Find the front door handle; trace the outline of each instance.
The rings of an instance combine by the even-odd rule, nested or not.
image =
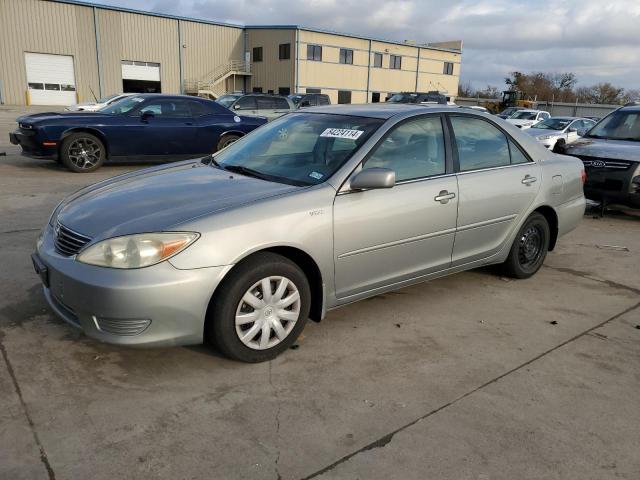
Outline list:
[[[537,178],[527,174],[521,181],[523,185],[529,186],[533,183],[537,181]]]
[[[438,195],[434,197],[434,201],[440,202],[441,204],[445,204],[449,202],[449,200],[450,200],[456,197],[456,193],[451,193],[446,190],[441,190]]]

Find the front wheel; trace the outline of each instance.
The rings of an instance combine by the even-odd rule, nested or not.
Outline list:
[[[513,243],[508,257],[503,265],[505,274],[511,277],[521,279],[528,278],[535,274],[541,267],[547,254],[550,240],[550,231],[548,223],[545,217],[541,213],[534,212],[528,218],[519,231]]]
[[[221,150],[225,148],[233,143],[235,143],[240,137],[239,135],[231,134],[226,134],[221,137],[217,145],[216,150],[217,151]]]
[[[106,157],[106,152],[104,144],[95,136],[88,133],[81,132],[74,133],[65,138],[61,146],[60,153],[62,164],[72,171],[78,173],[85,173],[95,171],[103,164]]]
[[[216,294],[206,326],[206,337],[224,354],[233,359],[254,363],[272,359],[293,344],[303,329],[309,314],[311,294],[309,284],[305,275],[297,265],[286,258],[270,252],[258,253],[235,268],[223,282]]]

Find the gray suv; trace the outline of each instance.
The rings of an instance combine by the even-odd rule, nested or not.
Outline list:
[[[630,104],[613,112],[599,122],[584,135],[582,139],[566,146],[564,150],[566,154],[580,158],[584,162],[587,178],[584,190],[587,198],[603,202],[603,207],[610,203],[614,203],[640,209],[640,104]]]
[[[294,103],[286,97],[278,95],[255,93],[257,94],[235,95],[226,95],[219,98],[217,102],[233,111],[245,116],[256,116],[265,117],[270,121],[289,112],[296,110]]]

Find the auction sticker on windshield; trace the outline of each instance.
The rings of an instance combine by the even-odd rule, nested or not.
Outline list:
[[[344,129],[336,128],[326,128],[320,136],[323,137],[338,138],[342,138],[356,140],[365,132],[360,130]]]

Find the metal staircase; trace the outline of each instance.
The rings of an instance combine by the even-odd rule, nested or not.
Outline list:
[[[200,79],[189,79],[184,81],[184,90],[186,94],[195,95],[215,99],[227,93],[226,80],[233,76],[251,76],[250,63],[236,60],[231,60],[225,64],[219,65],[213,70],[209,72]]]

